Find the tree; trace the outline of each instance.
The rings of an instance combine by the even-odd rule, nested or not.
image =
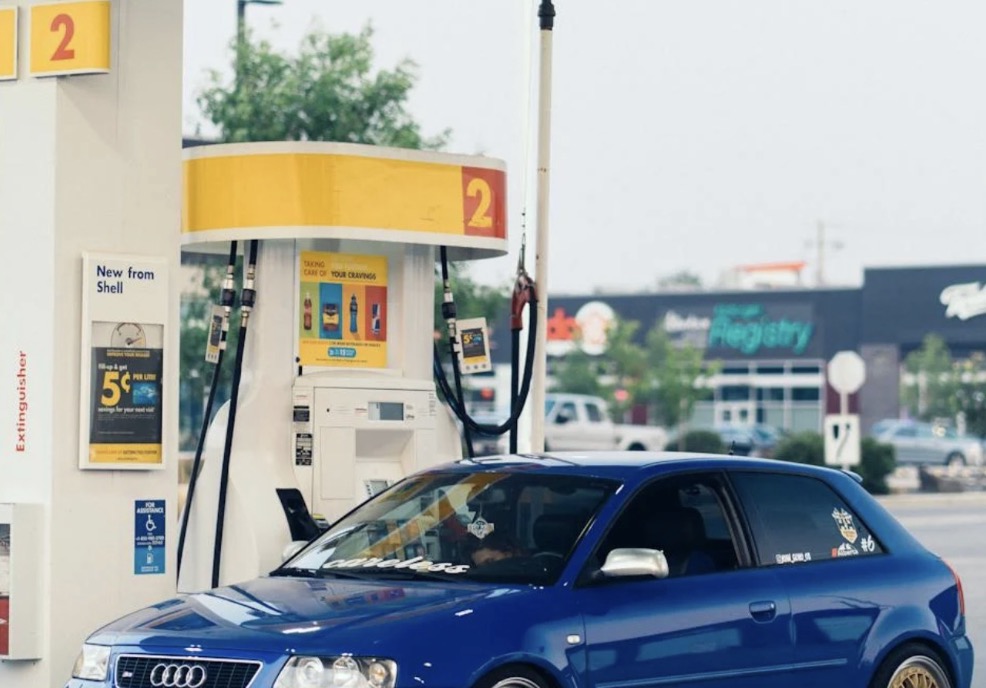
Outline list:
[[[705,363],[702,350],[689,344],[680,344],[672,342],[661,321],[648,333],[646,346],[649,376],[643,394],[656,404],[658,416],[665,427],[678,427],[677,436],[684,438],[687,434],[687,421],[691,418],[696,403],[707,396],[709,392],[700,385],[701,376],[715,371],[716,363]]]
[[[584,394],[601,397],[606,395],[606,390],[600,380],[599,362],[596,357],[592,356],[577,348],[563,357],[557,364],[554,376],[555,380],[553,391],[565,393]]]
[[[368,25],[358,34],[331,34],[314,29],[303,38],[297,57],[275,51],[267,40],[255,41],[248,32],[240,46],[233,44],[234,62],[239,62],[239,79],[230,84],[215,70],[210,75],[210,84],[198,95],[198,104],[209,120],[218,127],[223,142],[299,140],[348,142],[408,148],[440,149],[448,142],[449,129],[431,138],[424,137],[419,125],[406,110],[406,101],[417,80],[415,62],[405,59],[391,69],[372,73],[374,53],[371,42],[374,30]]]
[[[930,421],[943,418],[954,418],[957,411],[956,397],[960,383],[955,366],[944,340],[939,335],[929,334],[924,338],[921,348],[910,353],[906,358],[904,364],[905,371],[913,377],[913,384],[903,384],[901,392],[902,402],[913,417]]]
[[[657,285],[659,289],[670,291],[691,291],[703,289],[703,283],[701,277],[695,273],[685,269],[658,278]]]

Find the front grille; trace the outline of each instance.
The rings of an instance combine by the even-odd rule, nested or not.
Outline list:
[[[116,661],[115,686],[119,688],[156,688],[152,682],[152,674],[158,665],[173,665],[177,667],[189,667],[196,666],[205,669],[207,679],[198,688],[247,688],[261,667],[261,663],[245,661],[165,657],[141,655],[123,655]]]

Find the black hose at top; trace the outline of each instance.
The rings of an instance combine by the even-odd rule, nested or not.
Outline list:
[[[234,298],[234,278],[237,253],[237,241],[231,241],[226,273],[220,296],[220,306],[224,308],[224,318],[221,327],[218,355],[213,368],[213,373],[191,472],[190,479],[181,521],[177,552],[176,580],[180,580],[187,529],[201,465],[202,455],[219,382],[224,354],[226,348],[229,318]]]
[[[211,587],[216,588],[219,584],[223,536],[231,454],[235,425],[239,391],[249,317],[256,300],[256,292],[254,288],[258,247],[258,240],[251,240],[241,299],[241,316],[234,369],[220,481],[213,559]]]

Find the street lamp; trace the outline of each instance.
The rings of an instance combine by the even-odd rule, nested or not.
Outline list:
[[[236,82],[238,87],[240,82],[240,78],[242,58],[241,52],[242,52],[245,40],[246,26],[245,18],[246,6],[250,4],[267,5],[281,5],[283,0],[237,0],[237,29],[236,52]]]
[[[237,47],[241,46],[245,38],[245,16],[246,6],[250,4],[269,5],[281,5],[283,0],[237,0]]]

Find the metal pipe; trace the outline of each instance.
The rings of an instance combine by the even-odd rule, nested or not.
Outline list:
[[[532,399],[531,452],[544,452],[544,433],[546,390],[546,351],[548,296],[548,274],[549,187],[552,69],[552,44],[555,9],[551,0],[542,0],[539,8],[540,30],[540,55],[537,194],[535,276],[540,292],[540,297],[537,303],[537,323],[533,395]]]

